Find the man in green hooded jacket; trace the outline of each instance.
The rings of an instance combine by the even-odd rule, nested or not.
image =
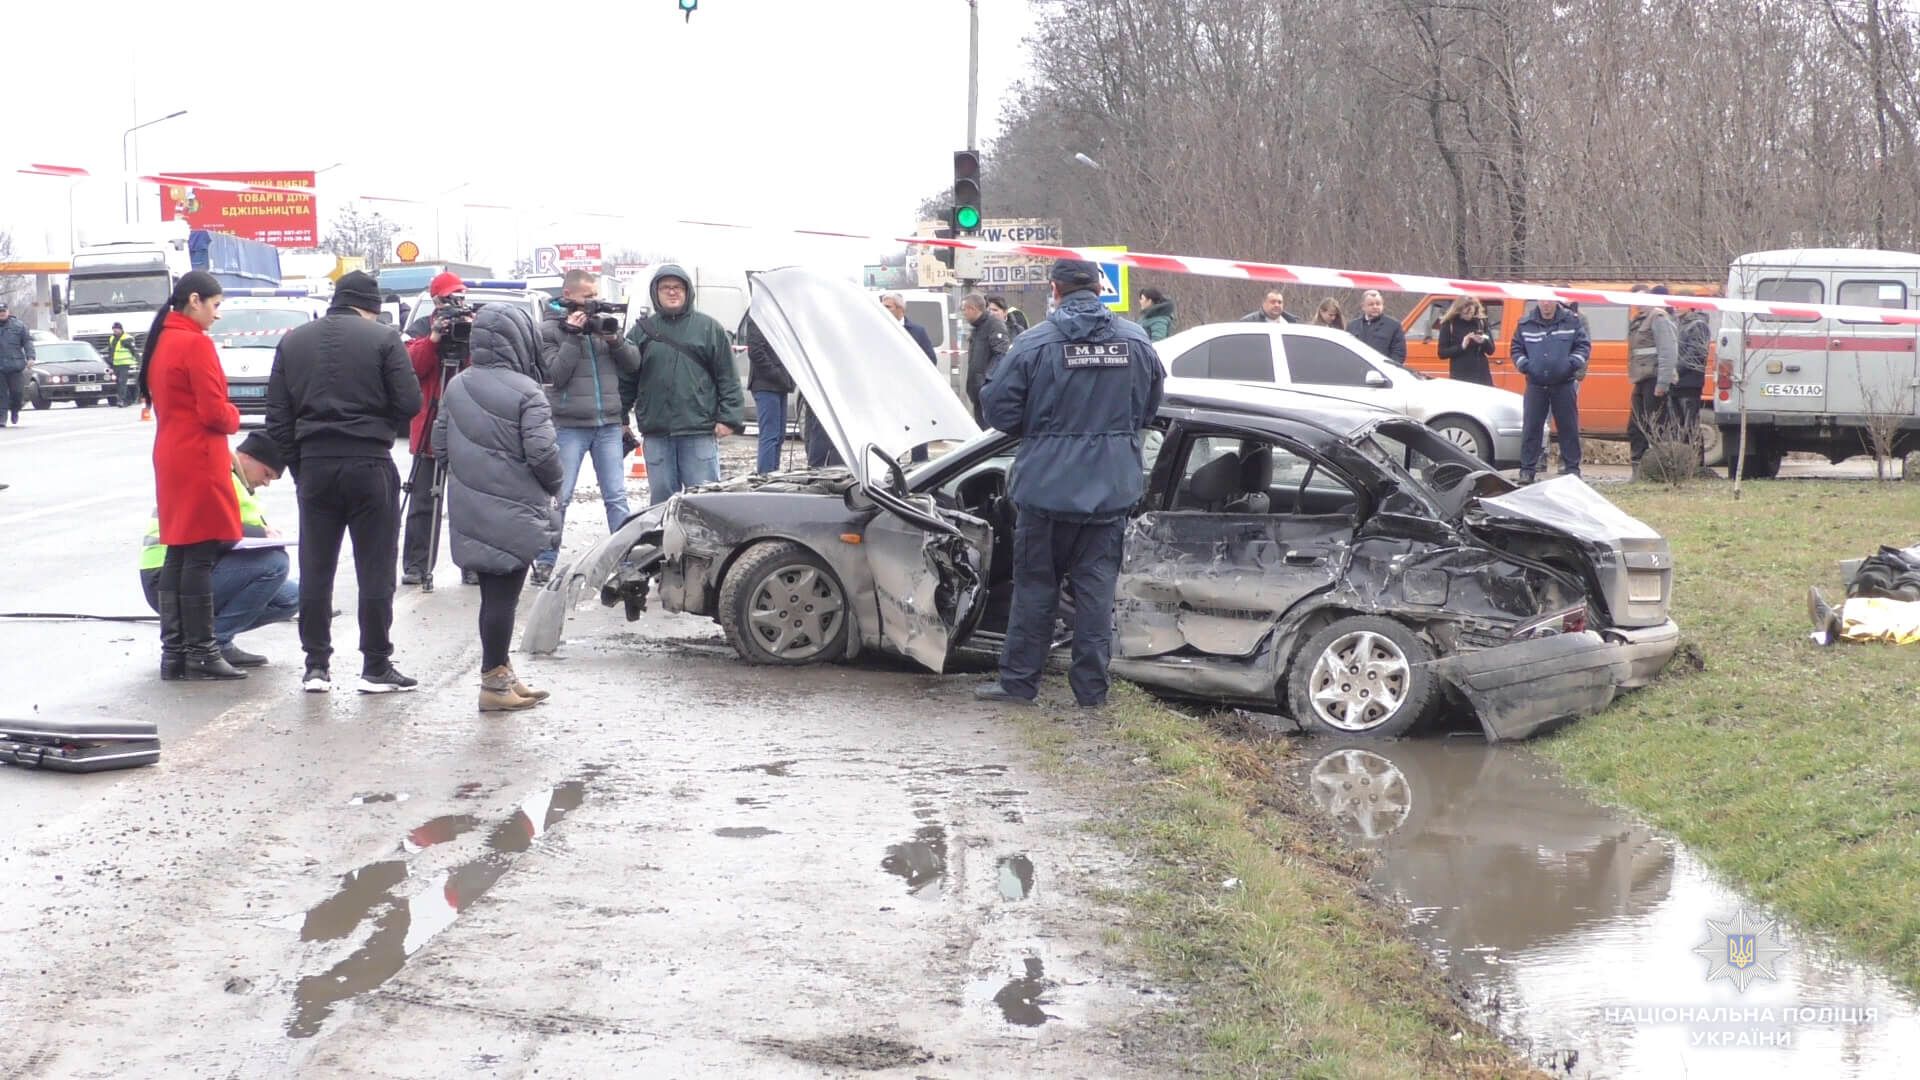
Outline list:
[[[732,359],[732,342],[720,323],[696,310],[690,275],[678,265],[665,264],[654,274],[650,288],[654,315],[634,320],[626,338],[640,351],[640,369],[630,384],[622,385],[623,408],[633,412],[642,439],[652,503],[662,502],[681,489],[720,481],[717,438],[744,431],[744,396]]]

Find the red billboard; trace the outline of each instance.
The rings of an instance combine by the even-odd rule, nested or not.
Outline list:
[[[166,174],[170,179],[160,187],[162,220],[185,219],[191,228],[223,233],[287,248],[309,248],[317,246],[318,225],[313,195],[293,194],[274,189],[313,187],[314,171],[286,172],[187,172]],[[217,187],[189,183],[189,178],[220,182]]]

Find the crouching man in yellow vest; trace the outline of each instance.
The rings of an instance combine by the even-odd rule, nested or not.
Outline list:
[[[221,554],[212,571],[215,612],[214,637],[228,663],[238,668],[265,665],[267,658],[238,648],[233,641],[237,635],[270,623],[292,619],[300,608],[298,583],[289,579],[290,561],[284,548],[230,549]],[[253,494],[280,477],[284,463],[278,447],[262,432],[256,431],[243,440],[233,457],[232,474],[245,537],[264,537],[278,535],[267,523]],[[157,584],[168,547],[160,543],[157,511],[147,527],[139,567],[143,590],[149,605],[157,611]]]

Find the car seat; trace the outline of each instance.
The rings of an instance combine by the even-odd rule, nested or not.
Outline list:
[[[1274,473],[1274,460],[1273,449],[1269,444],[1242,451],[1238,481],[1239,492],[1226,499],[1223,512],[1256,515],[1268,514],[1271,509],[1271,489]]]
[[[1177,501],[1177,509],[1219,513],[1226,503],[1239,493],[1241,485],[1242,457],[1237,451],[1229,451],[1192,472],[1187,479],[1185,488]]]

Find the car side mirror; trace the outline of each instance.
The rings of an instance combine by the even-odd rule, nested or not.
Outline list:
[[[885,481],[886,489],[889,493],[904,497],[908,494],[908,487],[904,472],[897,460],[889,456],[877,444],[869,444],[866,451],[871,457],[876,457],[885,464],[887,469]]]
[[[1365,385],[1372,388],[1386,388],[1392,386],[1391,381],[1384,373],[1370,368],[1365,377]]]

